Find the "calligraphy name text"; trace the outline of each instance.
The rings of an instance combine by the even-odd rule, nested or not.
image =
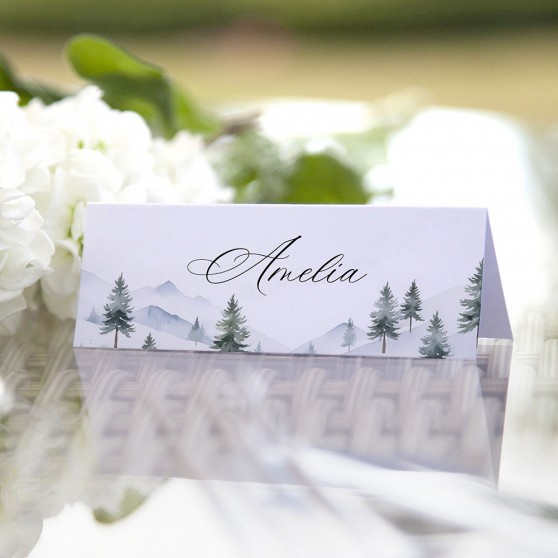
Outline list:
[[[224,252],[211,259],[196,259],[189,262],[187,268],[190,273],[200,276],[204,276],[210,284],[222,284],[233,280],[253,270],[259,272],[256,282],[257,289],[262,295],[267,296],[263,290],[266,281],[269,282],[274,279],[291,282],[297,281],[302,283],[309,282],[318,283],[322,282],[331,283],[342,282],[355,283],[366,277],[366,273],[359,273],[358,268],[344,268],[344,253],[334,255],[317,268],[308,267],[300,272],[276,265],[289,258],[288,251],[303,237],[300,235],[283,242],[267,254],[252,252],[247,248],[241,247],[231,249]]]

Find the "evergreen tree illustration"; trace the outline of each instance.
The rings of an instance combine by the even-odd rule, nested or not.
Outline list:
[[[91,310],[90,314],[85,318],[86,321],[99,325],[101,324],[102,320],[100,315],[94,307]]]
[[[200,330],[200,326],[198,317],[197,316],[194,323],[192,326],[190,331],[188,335],[188,340],[191,340],[196,342],[197,345],[199,330]]]
[[[216,349],[222,352],[237,352],[242,351],[250,345],[243,342],[249,337],[250,333],[247,328],[242,325],[246,322],[246,317],[241,314],[242,309],[239,305],[233,294],[229,300],[226,308],[222,313],[223,319],[217,322],[216,327],[218,331],[223,333],[217,334],[213,342],[212,349]]]
[[[401,311],[402,319],[409,319],[409,331],[412,331],[412,322],[414,318],[417,321],[423,321],[422,316],[418,313],[422,311],[422,301],[420,295],[420,293],[415,280],[413,280],[408,290],[404,295],[403,303],[401,305]]]
[[[460,305],[464,307],[465,311],[460,314],[458,320],[458,329],[460,333],[466,333],[476,329],[477,343],[478,344],[480,318],[481,312],[481,299],[482,287],[483,265],[483,259],[476,268],[475,273],[469,279],[469,285],[465,287],[465,290],[470,297],[460,300]]]
[[[421,356],[425,358],[436,358],[441,359],[447,357],[451,352],[451,348],[447,340],[447,334],[445,330],[443,322],[439,316],[438,310],[430,320],[430,324],[427,328],[427,335],[421,338],[422,346],[418,349]]]
[[[386,338],[397,340],[399,336],[397,324],[398,324],[398,311],[397,309],[398,303],[391,291],[388,281],[381,290],[379,299],[374,303],[376,309],[370,313],[371,323],[367,336],[373,340],[378,338],[382,338],[382,354],[386,353]]]
[[[315,347],[314,346],[312,342],[310,342],[308,347],[306,353],[310,355],[315,355],[316,353]]]
[[[356,338],[356,333],[353,322],[351,318],[349,318],[343,337],[341,347],[348,347],[347,352],[350,352],[351,346],[355,344]]]
[[[128,287],[121,272],[119,277],[115,281],[115,285],[108,296],[108,301],[104,306],[103,321],[100,327],[101,334],[107,334],[113,331],[115,332],[114,343],[114,348],[118,348],[118,333],[120,332],[127,337],[130,338],[130,333],[135,331],[135,327],[132,324],[133,320],[132,313],[133,308],[130,308],[131,297],[128,290]]]
[[[142,349],[147,350],[157,350],[156,342],[152,335],[150,331],[149,333],[145,340],[143,346],[142,344]]]
[[[198,316],[196,319],[188,335],[189,340],[195,341],[196,346],[198,342],[202,342],[206,334],[203,324],[200,325]]]
[[[262,353],[262,349],[261,342],[259,341],[254,352],[258,353]]]

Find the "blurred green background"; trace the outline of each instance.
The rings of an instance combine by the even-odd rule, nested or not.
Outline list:
[[[432,0],[426,1],[406,0],[307,0],[300,2],[289,0],[105,0],[47,0],[4,0],[0,7],[0,18],[5,26],[45,27],[75,30],[101,31],[109,29],[151,30],[166,27],[209,25],[221,25],[248,14],[305,30],[378,30],[472,24],[493,25],[525,24],[525,22],[547,22],[551,19],[557,21],[558,7],[554,0]]]
[[[344,0],[307,0],[303,3],[284,0],[158,0],[83,1],[77,0],[5,0],[0,3],[0,51],[22,76],[52,83],[73,85],[79,82],[62,57],[63,42],[75,32],[94,31],[103,34],[142,57],[164,67],[169,74],[201,100],[208,103],[267,97],[297,96],[371,101],[410,90],[417,98],[441,105],[487,109],[513,114],[539,125],[558,120],[558,2],[550,0],[473,0],[466,2],[451,0]]]

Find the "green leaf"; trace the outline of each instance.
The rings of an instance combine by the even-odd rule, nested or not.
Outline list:
[[[274,203],[284,196],[286,191],[287,167],[279,154],[279,148],[273,141],[254,130],[249,129],[232,138],[224,147],[225,152],[216,162],[216,169],[223,181],[236,189],[235,201],[242,203]]]
[[[292,203],[355,204],[366,203],[369,197],[363,187],[361,174],[335,156],[328,153],[310,154],[304,153],[289,157],[282,155],[279,146],[273,141],[254,130],[248,130],[233,138],[231,142],[225,144],[225,152],[217,160],[217,170],[223,181],[236,189],[235,201],[242,203]]]
[[[120,520],[128,516],[141,506],[148,496],[140,494],[139,492],[129,487],[125,492],[121,503],[120,504],[120,508],[116,513],[111,513],[101,508],[93,510],[94,517],[99,523],[110,524]]]
[[[297,159],[287,181],[288,188],[286,193],[279,201],[283,203],[301,203],[340,204],[365,204],[368,198],[363,188],[361,177],[356,171],[328,153],[320,153],[318,154],[303,154]]]
[[[95,35],[83,34],[72,38],[66,45],[66,54],[71,64],[80,76],[98,85],[105,93],[105,100],[113,107],[122,110],[136,110],[148,121],[155,133],[159,133],[167,137],[172,137],[178,130],[185,129],[197,133],[216,134],[219,130],[221,125],[216,117],[202,110],[190,97],[168,78],[162,69],[138,58],[118,47],[108,40]]]
[[[36,97],[41,99],[45,104],[49,104],[62,98],[63,96],[60,92],[45,86],[36,83],[20,80],[14,73],[6,59],[0,56],[0,90],[5,91],[12,91],[18,94],[21,106],[27,104],[31,99]]]

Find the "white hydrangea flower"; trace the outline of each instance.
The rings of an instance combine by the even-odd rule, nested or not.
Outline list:
[[[20,311],[26,307],[23,291],[35,283],[50,271],[49,264],[53,249],[52,243],[43,229],[43,220],[36,208],[33,198],[24,194],[21,188],[25,180],[26,173],[23,159],[10,141],[10,135],[19,117],[19,112],[17,96],[11,93],[0,93],[0,316],[1,328],[10,330],[15,324],[15,318]]]
[[[7,190],[18,187],[23,181],[25,177],[25,171],[22,162],[9,142],[5,139],[0,141],[0,167],[2,171],[0,174],[0,189]]]
[[[111,109],[101,98],[102,93],[97,87],[91,86],[85,88],[74,96],[69,97],[45,107],[41,110],[38,102],[23,109],[32,114],[37,125],[52,127],[63,135],[68,157],[72,149],[89,149],[101,152],[125,175],[142,174],[150,170],[152,164],[149,150],[152,139],[149,128],[141,116],[134,112]]]
[[[49,265],[51,256],[53,252],[53,244],[43,229],[43,220],[35,208],[32,199],[15,189],[1,189],[0,194],[0,322],[26,307],[22,291],[36,282],[51,271]]]
[[[89,86],[74,96],[45,107],[36,102],[24,111],[30,113],[30,118],[39,128],[56,130],[62,139],[62,157],[49,167],[50,183],[48,190],[35,190],[33,196],[46,223],[44,228],[54,243],[56,250],[51,263],[54,272],[41,280],[44,301],[50,311],[62,319],[75,317],[76,302],[82,254],[85,206],[88,202],[131,203],[145,203],[148,199],[146,186],[153,176],[153,157],[150,152],[152,138],[148,126],[138,114],[111,109],[101,98],[100,89]]]
[[[177,202],[188,203],[198,203],[231,202],[233,197],[233,189],[222,185],[204,153],[204,144],[201,137],[181,131],[170,142],[155,138],[152,148],[155,158],[155,171],[157,175],[167,179],[171,191],[164,193],[169,197],[174,196]],[[150,201],[167,201],[159,198],[163,189],[157,189],[157,191],[150,191]]]
[[[0,92],[0,323],[26,306],[22,290],[40,281],[44,301],[49,311],[61,318],[75,317],[75,311],[83,244],[85,205],[89,202],[132,203],[210,203],[232,200],[232,190],[221,185],[205,155],[203,140],[183,131],[172,140],[153,139],[147,123],[137,113],[112,109],[101,98],[101,91],[95,87],[87,87],[75,95],[47,106],[37,99],[20,109],[16,94]]]

